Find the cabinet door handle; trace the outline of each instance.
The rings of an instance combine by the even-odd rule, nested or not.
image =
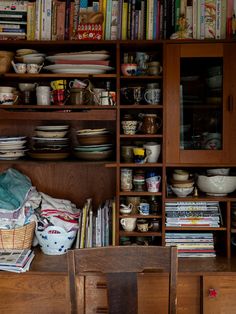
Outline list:
[[[208,297],[211,298],[216,298],[218,295],[218,293],[216,289],[212,288],[210,288],[208,292]]]
[[[107,289],[107,284],[104,282],[97,282],[96,287],[98,289]]]
[[[230,95],[228,97],[228,111],[231,112],[233,111],[233,97],[234,96]]]

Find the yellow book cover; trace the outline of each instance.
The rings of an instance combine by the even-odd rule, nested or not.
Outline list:
[[[27,40],[34,40],[35,38],[35,2],[29,2],[27,5]]]
[[[85,247],[85,239],[86,229],[87,217],[88,207],[86,202],[85,204],[82,211],[82,220],[81,229],[80,242],[80,246],[78,247],[83,248]]]
[[[128,4],[127,2],[123,2],[122,15],[122,40],[126,40],[127,38],[127,29],[128,13]]]

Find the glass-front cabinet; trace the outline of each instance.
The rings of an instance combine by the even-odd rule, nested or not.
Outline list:
[[[232,116],[235,116],[233,104],[233,84],[230,78],[231,72],[235,72],[233,68],[235,62],[230,54],[229,45],[221,43],[217,44],[167,44],[166,76],[165,103],[167,107],[167,163],[174,163],[179,162],[184,163],[220,163],[226,163],[232,161],[233,151],[232,143],[233,137],[231,126]]]

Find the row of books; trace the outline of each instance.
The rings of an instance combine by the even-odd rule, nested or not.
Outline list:
[[[13,272],[20,273],[28,271],[31,263],[35,255],[33,251],[31,249],[13,250],[7,249],[9,250],[0,250],[0,270],[8,271]]]
[[[75,248],[87,248],[108,246],[114,244],[115,216],[114,209],[115,211],[115,203],[111,200],[107,200],[96,209],[93,208],[92,203],[92,199],[87,199],[84,205],[79,218],[79,225]]]
[[[166,233],[165,238],[165,245],[168,246],[177,246],[178,253],[178,257],[214,257],[216,256],[216,252],[214,246],[214,238],[213,233],[193,233],[187,232],[189,233]]]
[[[223,222],[222,223],[222,218],[220,210],[220,206],[219,202],[209,201],[205,202],[176,202],[172,203],[168,202],[165,206],[166,218],[166,226],[169,227],[210,227],[219,228]]]
[[[73,39],[77,40],[90,39],[96,39],[115,40],[119,39],[140,40],[150,40],[176,38],[184,38],[203,39],[207,38],[222,39],[236,35],[236,20],[235,16],[236,8],[236,0],[117,0],[99,0],[95,1],[87,0],[45,0],[23,1],[4,0],[0,2],[0,39],[7,39],[50,40],[62,40]]]

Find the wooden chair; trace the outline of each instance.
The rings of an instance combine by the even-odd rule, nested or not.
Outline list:
[[[85,297],[86,293],[85,288],[85,281],[87,276],[97,274],[106,276],[107,282],[109,314],[138,314],[137,303],[137,273],[158,271],[164,272],[169,274],[169,296],[168,313],[172,314],[176,313],[176,300],[177,272],[177,247],[143,246],[115,246],[110,247],[83,249],[77,249],[68,251],[68,271],[70,290],[71,313],[85,314]],[[100,311],[100,313],[108,313],[108,311]]]

